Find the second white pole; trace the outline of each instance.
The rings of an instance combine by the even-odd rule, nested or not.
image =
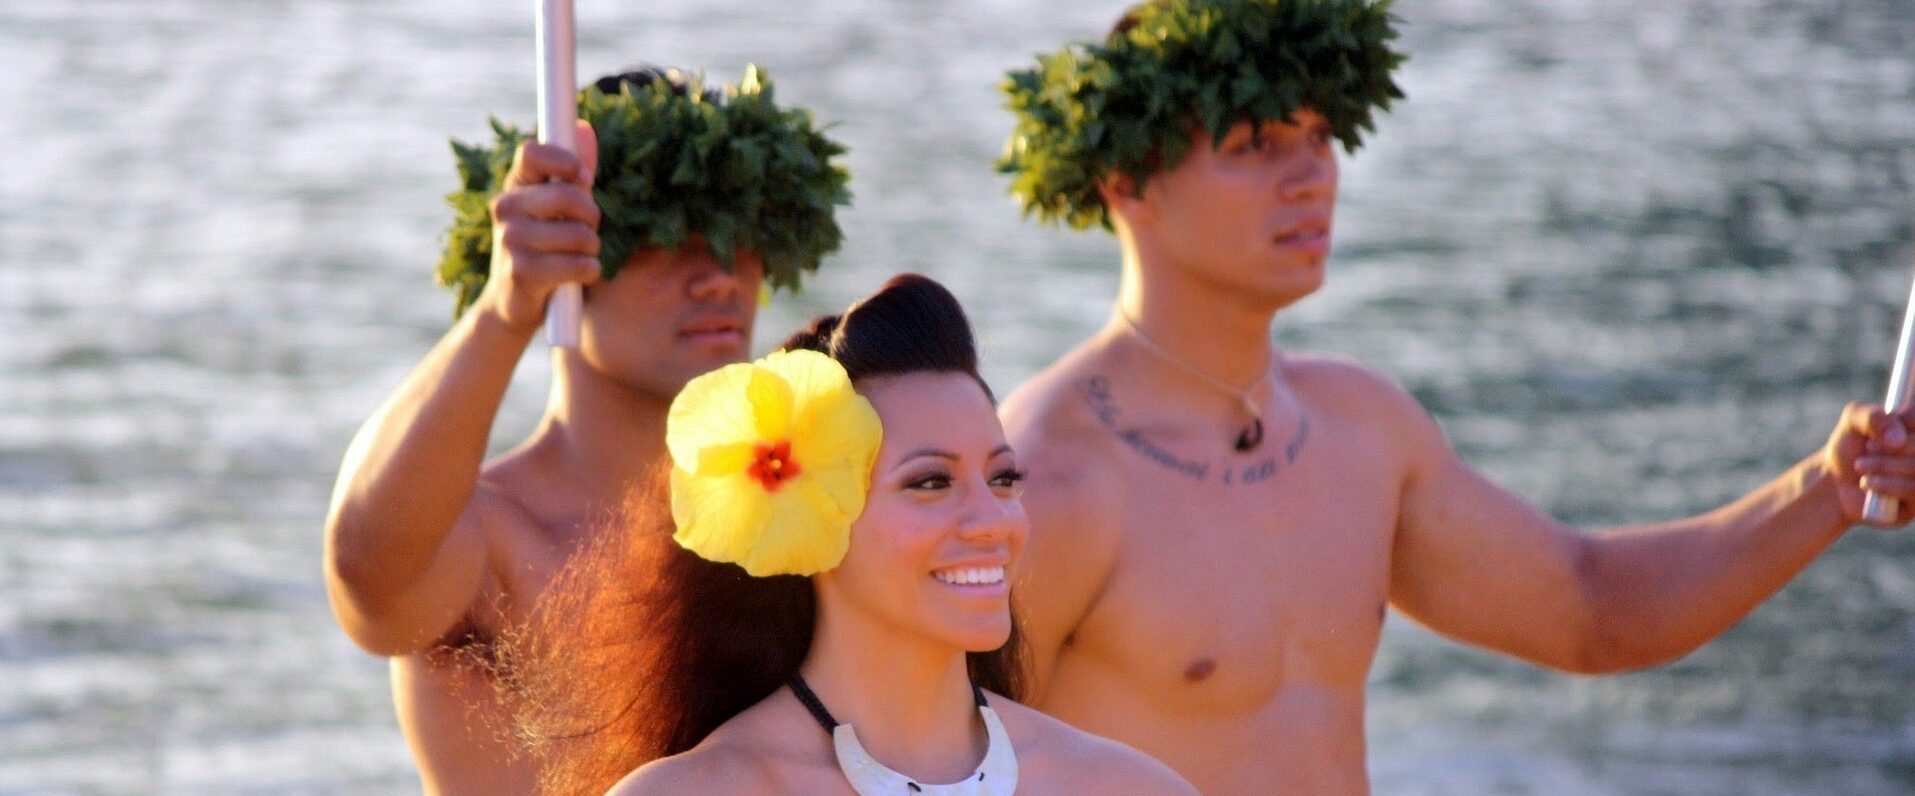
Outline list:
[[[1915,358],[1915,306],[1915,286],[1912,289],[1900,334],[1899,345],[1884,403],[1885,409],[1892,414],[1907,408],[1915,397],[1915,383],[1910,379],[1911,360]],[[1866,495],[1863,511],[1863,521],[1872,525],[1885,526],[1893,524],[1899,512],[1898,500],[1870,492]]]

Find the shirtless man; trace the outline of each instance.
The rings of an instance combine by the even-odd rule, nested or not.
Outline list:
[[[494,243],[489,276],[473,304],[360,430],[345,457],[326,528],[325,575],[334,615],[351,638],[371,653],[389,657],[396,710],[429,794],[524,794],[533,792],[537,771],[502,735],[508,723],[482,659],[487,642],[525,617],[551,577],[664,455],[664,425],[670,401],[691,377],[746,357],[766,258],[741,247],[725,265],[696,234],[679,247],[638,248],[609,279],[600,280],[600,214],[592,193],[598,144],[590,126],[581,121],[578,157],[556,147],[524,143],[491,210]],[[518,360],[541,326],[546,299],[568,280],[586,284],[578,348],[551,350],[554,382],[542,422],[523,444],[485,462],[488,433]],[[599,81],[616,95],[618,79],[641,86],[665,80],[681,98],[686,86],[676,74],[648,70]],[[827,200],[819,212],[789,216],[797,222],[827,226],[833,246],[838,232]],[[821,157],[816,166],[843,196],[843,172]],[[682,136],[661,145],[659,157],[677,159]],[[813,135],[807,123],[782,129],[790,136]],[[814,268],[821,250],[791,259]],[[624,174],[596,174],[608,184]]]
[[[1849,405],[1825,446],[1742,499],[1698,517],[1593,535],[1568,527],[1486,480],[1458,458],[1428,413],[1388,378],[1349,360],[1275,350],[1269,339],[1274,315],[1322,285],[1338,172],[1331,142],[1349,131],[1307,105],[1260,129],[1225,118],[1219,141],[1199,122],[1183,158],[1096,173],[1096,194],[1123,248],[1121,285],[1109,325],[1009,397],[1001,410],[1010,439],[1031,472],[1025,501],[1033,527],[1019,589],[1034,659],[1036,707],[1087,731],[1127,743],[1167,763],[1207,794],[1365,794],[1364,688],[1388,605],[1449,637],[1567,672],[1608,673],[1676,660],[1729,628],[1859,520],[1864,484],[1904,500],[1898,524],[1910,520],[1915,468],[1905,423],[1873,406]],[[1015,152],[1042,149],[1042,129],[1021,125]],[[1149,151],[1175,151],[1161,139]]]

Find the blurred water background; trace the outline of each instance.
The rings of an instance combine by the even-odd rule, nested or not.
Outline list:
[[[0,794],[375,794],[417,790],[391,712],[383,663],[355,650],[332,625],[319,579],[320,519],[350,433],[446,326],[451,299],[430,283],[452,177],[446,136],[478,137],[486,114],[533,119],[530,2],[37,0],[0,5],[0,705]],[[1907,0],[1404,0],[1407,102],[1383,120],[1372,145],[1346,164],[1329,286],[1278,320],[1281,344],[1353,355],[1400,379],[1435,412],[1469,461],[1556,514],[1593,527],[1685,515],[1725,502],[1817,447],[1846,399],[1878,400],[1915,254],[1915,15]],[[1379,794],[1862,794],[1915,792],[1915,536],[1857,531],[1728,635],[1671,667],[1618,677],[1577,680],[1459,647],[1394,618],[1372,676],[1371,767]],[[1103,322],[1115,284],[1115,246],[1106,234],[1069,235],[1022,222],[990,167],[1009,125],[993,83],[1037,51],[1098,34],[1121,10],[1113,0],[808,0],[802,3],[579,0],[581,79],[641,61],[696,66],[730,80],[752,59],[771,66],[783,98],[812,105],[851,146],[857,204],[844,217],[849,242],[802,297],[780,299],[759,323],[765,341],[909,268],[947,280],[979,321],[990,379],[1007,391]],[[540,352],[528,357],[494,436],[500,447],[521,438],[539,412],[548,373]]]

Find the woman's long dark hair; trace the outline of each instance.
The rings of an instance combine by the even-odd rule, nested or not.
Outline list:
[[[750,577],[739,566],[706,561],[674,544],[664,469],[633,491],[613,528],[575,556],[550,585],[529,626],[499,643],[500,685],[514,716],[516,734],[541,765],[541,793],[600,795],[629,771],[651,760],[689,750],[720,725],[773,693],[796,671],[808,653],[816,618],[816,596],[809,578],[798,576]],[[786,341],[782,348],[820,350],[843,364],[852,379],[919,372],[960,372],[982,384],[971,327],[954,297],[938,283],[918,275],[901,275],[841,315],[820,316]],[[1016,700],[1024,696],[1023,646],[1014,611],[1010,641],[996,651],[966,654],[970,676],[978,685]]]

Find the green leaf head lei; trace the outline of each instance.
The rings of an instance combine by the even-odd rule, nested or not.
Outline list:
[[[1321,114],[1349,153],[1359,148],[1363,131],[1373,130],[1372,112],[1404,97],[1391,74],[1407,57],[1389,48],[1396,35],[1390,0],[1152,0],[1132,9],[1102,44],[1080,43],[1038,57],[1036,67],[1010,73],[1001,85],[1017,123],[997,170],[1012,177],[1011,191],[1029,216],[1079,229],[1112,223],[1097,190],[1097,181],[1112,172],[1128,175],[1140,194],[1150,176],[1180,163],[1199,125],[1217,143],[1234,124],[1281,121],[1305,106]]]
[[[740,83],[708,91],[701,77],[650,69],[603,78],[579,93],[579,117],[591,123],[598,140],[598,162],[592,196],[601,211],[599,257],[604,278],[610,279],[636,250],[653,247],[677,250],[697,234],[720,262],[730,267],[739,248],[755,253],[763,260],[767,285],[797,291],[802,273],[816,271],[822,258],[839,247],[842,237],[834,209],[849,203],[848,170],[834,159],[846,150],[816,127],[808,110],[777,106],[770,77],[756,65],[748,66]],[[519,145],[533,134],[494,118],[492,145],[451,141],[461,185],[445,198],[455,213],[438,270],[438,282],[457,291],[456,318],[477,298],[488,276],[492,251],[491,200],[501,191]]]

